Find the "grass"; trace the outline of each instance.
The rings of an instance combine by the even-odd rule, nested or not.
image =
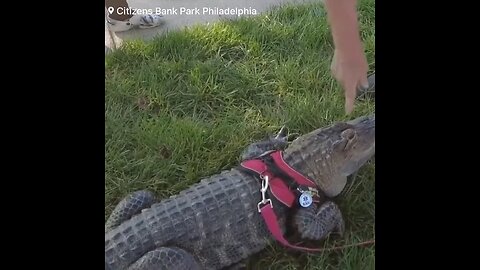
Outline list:
[[[187,30],[172,33],[149,42],[134,41],[125,43],[123,47],[106,57],[105,120],[105,219],[120,199],[128,193],[140,189],[150,189],[162,198],[172,195],[205,177],[236,165],[240,151],[249,143],[274,133],[284,124],[298,134],[335,122],[375,111],[374,102],[359,101],[353,116],[347,117],[344,113],[344,100],[341,88],[331,77],[329,67],[332,54],[332,43],[323,8],[318,4],[284,7],[254,18],[221,22],[208,27],[200,26]],[[249,269],[375,269],[375,246],[349,248],[318,254],[296,254],[274,245],[252,259]],[[368,165],[337,199],[346,218],[347,232],[344,238],[331,237],[321,245],[326,247],[356,243],[375,238],[375,206],[374,163]],[[375,71],[375,0],[361,0],[359,4],[362,35],[365,44],[371,71]]]

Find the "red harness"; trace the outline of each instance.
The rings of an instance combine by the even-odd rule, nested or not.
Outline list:
[[[290,244],[285,238],[281,231],[280,227],[278,223],[278,219],[273,209],[272,201],[266,197],[266,192],[270,187],[270,193],[280,202],[289,208],[296,207],[306,207],[313,203],[318,203],[320,198],[318,194],[318,190],[315,183],[292,168],[284,161],[281,151],[275,151],[262,156],[261,158],[243,161],[241,167],[257,174],[262,181],[262,200],[258,204],[258,209],[265,221],[268,228],[276,240],[288,247],[299,250],[306,251],[320,251],[321,249],[308,248]],[[291,183],[287,184],[288,180]]]

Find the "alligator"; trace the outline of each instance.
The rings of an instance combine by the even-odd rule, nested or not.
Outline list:
[[[263,183],[258,176],[238,166],[201,180],[177,194],[162,200],[157,200],[152,192],[145,190],[136,191],[123,198],[114,209],[105,223],[105,269],[124,270],[166,269],[170,270],[231,269],[239,269],[250,256],[260,252],[276,241],[262,216],[257,210],[264,194]],[[311,180],[317,185],[321,200],[306,207],[288,207],[273,198],[270,202],[283,235],[293,228],[301,238],[307,241],[316,241],[324,239],[331,234],[342,236],[345,229],[344,219],[338,206],[332,198],[338,196],[347,184],[347,178],[357,173],[375,154],[375,113],[346,121],[338,121],[289,141],[289,131],[285,126],[275,136],[250,144],[241,155],[242,161],[256,159],[272,152],[281,153],[284,162],[294,170]]]

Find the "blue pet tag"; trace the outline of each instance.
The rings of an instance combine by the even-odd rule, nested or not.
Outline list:
[[[305,192],[300,195],[299,200],[300,205],[305,208],[310,206],[311,205],[313,201],[312,196],[307,192]]]

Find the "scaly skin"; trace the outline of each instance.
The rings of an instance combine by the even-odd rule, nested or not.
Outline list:
[[[219,269],[238,262],[263,249],[272,240],[262,218],[256,211],[260,196],[260,182],[253,177],[237,170],[233,169],[207,179],[173,197],[153,205],[109,232],[105,236],[105,259],[108,269],[128,269],[129,265],[140,259],[145,252],[164,246],[181,248],[191,254],[196,254],[195,259],[202,269]],[[282,217],[283,207],[277,204],[275,208]]]
[[[114,228],[118,226],[124,221],[128,220],[133,216],[137,214],[142,210],[151,206],[155,201],[155,197],[153,193],[148,191],[141,190],[130,194],[120,202],[112,212],[110,216],[105,225],[105,232],[107,232]]]
[[[114,211],[107,222],[105,238],[105,269],[124,270],[169,269],[221,269],[232,267],[258,252],[274,241],[257,209],[257,205],[261,198],[260,190],[261,184],[258,179],[242,171],[232,169],[202,180],[197,184],[168,199],[152,204],[152,199],[148,192],[141,191],[135,196],[127,196]],[[314,180],[327,196],[334,197],[343,189],[347,176],[357,171],[374,153],[375,115],[316,130],[293,141],[284,151],[284,159],[292,167]],[[331,232],[336,231],[342,233],[344,226],[340,211],[333,202],[326,201],[323,205],[301,209],[295,214],[294,219],[300,233],[307,239],[319,240],[324,238]],[[264,150],[283,149],[286,145],[280,142],[285,139],[287,135],[279,135],[270,143],[260,142],[249,147],[253,152],[248,151],[242,156],[247,157],[255,156]],[[284,206],[273,200],[276,213],[285,233],[288,210]]]
[[[327,236],[330,232],[336,232],[342,237],[345,229],[344,221],[339,208],[334,202],[327,201],[317,210],[317,205],[313,204],[307,208],[302,208],[297,211],[294,218],[294,221],[298,231],[303,239],[314,240],[321,240]]]
[[[370,116],[358,118],[346,123],[336,123],[326,128],[313,131],[297,139],[284,150],[284,160],[293,168],[304,175],[314,180],[320,189],[329,197],[335,197],[342,191],[346,184],[348,176],[358,171],[368,160],[372,158],[375,152],[375,114]]]

